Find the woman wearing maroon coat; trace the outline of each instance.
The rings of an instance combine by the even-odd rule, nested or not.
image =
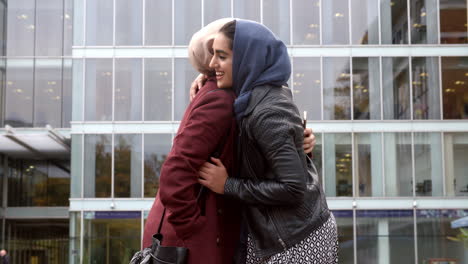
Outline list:
[[[189,264],[202,263],[206,264],[215,263],[232,263],[235,250],[239,240],[240,214],[240,204],[206,189],[198,201],[197,197],[201,186],[198,181],[200,167],[216,152],[229,173],[234,176],[235,162],[234,157],[235,149],[236,123],[233,113],[233,104],[235,97],[231,89],[219,89],[212,71],[209,67],[209,63],[212,57],[211,45],[215,36],[220,28],[233,19],[222,19],[212,23],[195,34],[190,42],[189,51],[189,57],[194,67],[200,72],[211,76],[199,90],[186,110],[173,144],[172,148],[161,170],[160,188],[150,212],[145,227],[143,241],[143,248],[151,246],[152,235],[156,233],[165,206],[166,214],[163,221],[162,233],[164,237],[162,245],[185,247],[189,249]],[[312,149],[314,138],[311,133],[306,139],[304,147],[309,153]]]

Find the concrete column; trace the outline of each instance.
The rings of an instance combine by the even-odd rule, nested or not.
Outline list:
[[[446,133],[444,136],[444,141],[445,145],[444,145],[445,167],[446,196],[454,196],[455,194],[455,181],[454,164],[453,135],[451,134]]]
[[[396,139],[396,135],[393,133],[385,134],[384,143],[385,141],[385,150],[384,154],[385,156],[385,184],[386,196],[398,196],[398,181],[397,160]]]
[[[390,264],[390,252],[389,231],[389,226],[388,219],[379,219],[378,222],[378,246],[377,244],[378,251],[378,255],[377,260],[378,258],[379,264]]]

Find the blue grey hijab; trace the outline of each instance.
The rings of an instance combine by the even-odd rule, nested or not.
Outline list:
[[[236,27],[233,45],[233,64],[232,68],[233,74],[233,89],[238,96],[234,103],[234,109],[237,121],[241,120],[248,105],[250,96],[253,89],[259,86],[267,84],[278,86],[286,84],[291,75],[291,66],[290,61],[285,44],[274,35],[268,28],[263,25],[253,21],[238,19],[236,22]]]

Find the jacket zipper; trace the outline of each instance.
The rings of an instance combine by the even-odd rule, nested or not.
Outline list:
[[[272,222],[277,234],[278,239],[277,239],[279,243],[280,243],[284,250],[287,250],[287,246],[283,240],[280,235],[279,230],[273,218],[272,214],[270,214],[270,209],[267,213],[269,217]]]

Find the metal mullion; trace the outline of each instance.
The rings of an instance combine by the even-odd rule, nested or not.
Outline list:
[[[82,79],[83,77],[82,90],[83,97],[82,104],[82,110],[81,108],[82,114],[82,120],[80,121],[84,121],[86,120],[85,116],[86,92],[86,63],[87,59],[83,58],[82,61]]]
[[[141,109],[142,113],[141,120],[143,123],[145,120],[145,82],[145,63],[146,59],[142,57],[141,62],[141,70],[142,68],[141,75],[142,80],[141,85],[142,93],[141,102]]]
[[[81,192],[80,198],[83,199],[84,199],[84,169],[85,151],[85,134],[81,134],[81,141],[82,145],[81,152],[81,162],[80,167],[81,165],[81,180],[80,185],[81,183],[81,188],[80,192]]]
[[[84,238],[84,213],[81,209],[80,214],[80,264],[83,264],[83,256]]]
[[[323,56],[320,56],[320,80],[321,98],[321,120],[324,120],[324,87],[323,82],[324,84],[323,77],[323,71],[324,73],[323,66]]]
[[[142,179],[141,188],[141,197],[144,198],[145,198],[144,191],[145,173],[144,172],[145,154],[145,133],[141,133],[141,139],[142,137],[141,144],[142,144],[141,149],[141,167],[142,171],[141,175]]]
[[[83,43],[81,43],[85,46],[87,45],[86,40],[86,36],[87,32],[86,28],[87,24],[87,1],[89,0],[83,0],[83,32]],[[74,13],[73,15],[75,15]]]
[[[145,39],[146,23],[146,11],[145,13],[146,7],[146,0],[141,0],[143,1],[142,4],[142,46],[145,46],[146,38]]]
[[[409,56],[408,58],[409,78],[410,86],[409,84],[410,94],[410,120],[414,120],[413,100],[413,79],[412,62],[412,56]]]
[[[410,45],[412,44],[411,31],[411,27],[410,23],[411,25],[410,8],[410,0],[407,0],[407,16],[408,32],[408,44]]]
[[[115,66],[116,59],[114,56],[112,59],[112,70],[111,68],[112,76],[112,108],[111,119],[113,123],[115,120],[115,77],[116,73]]]
[[[353,199],[355,199],[357,195],[356,190],[355,192],[356,174],[356,163],[357,161],[355,157],[356,152],[355,143],[356,143],[355,136],[355,132],[351,131],[351,144],[352,150],[351,148],[352,157],[351,155],[352,163],[352,168],[351,173],[352,171],[352,193]],[[356,156],[358,156],[357,154]]]
[[[289,21],[290,25],[289,26],[290,34],[289,38],[291,47],[293,44],[293,7],[292,0],[290,0],[289,3],[289,8],[290,8],[289,12],[290,18],[289,16]]]
[[[437,15],[437,23],[438,39],[437,44],[441,45],[441,39],[440,22],[440,0],[437,0],[437,11],[436,9]]]
[[[115,198],[114,195],[114,184],[115,180],[114,178],[115,174],[114,171],[115,167],[114,162],[115,164],[115,153],[114,149],[115,139],[115,135],[114,131],[112,131],[111,138],[111,197],[109,197],[113,200]],[[112,201],[111,205],[113,203]]]
[[[381,160],[382,164],[381,168],[382,172],[381,178],[382,176],[382,187],[381,185],[382,191],[382,196],[385,197],[386,197],[386,191],[385,172],[385,142],[384,138],[385,134],[384,132],[380,132],[381,136]]]
[[[412,183],[413,199],[417,198],[416,197],[415,187],[416,185],[415,168],[415,145],[414,136],[415,132],[410,132],[411,134],[411,153],[412,171],[412,179],[413,185]]]
[[[201,27],[204,27],[205,26],[204,21],[204,0],[201,0],[201,13],[200,11],[201,17]]]
[[[381,45],[382,43],[381,30],[382,32],[381,27],[381,1],[379,0],[377,0],[377,5],[378,11],[377,9],[378,21],[378,44]]]
[[[443,95],[442,78],[442,57],[440,56],[438,56],[438,61],[439,65],[438,69],[439,91],[439,97],[440,105],[439,103],[440,111],[440,120],[444,120],[443,111]]]
[[[319,0],[319,30],[320,28],[319,37],[320,35],[319,45],[322,46],[323,44],[323,33],[322,35],[323,27],[323,14],[322,16],[323,11],[322,4],[322,0]],[[323,117],[322,115],[322,119],[323,121]]]
[[[172,19],[171,17],[172,21],[171,25],[172,27],[172,46],[176,45],[175,44],[175,0],[172,0],[172,11],[171,9],[172,15]]]
[[[140,221],[141,221],[140,224],[141,224],[140,231],[140,248],[144,248],[143,245],[144,228],[144,217],[145,211],[143,210],[139,211],[141,212]]]
[[[113,0],[113,35],[112,46],[115,47],[116,45],[116,36],[115,38],[116,34],[116,0]]]
[[[325,133],[322,132],[321,134],[322,140],[322,174],[322,187],[325,191],[326,189],[325,174],[326,170],[325,161],[325,145],[326,147],[325,140]]]
[[[440,132],[441,142],[442,161],[442,181],[443,191],[442,195],[445,197],[447,196],[447,192],[446,190],[447,186],[446,181],[446,170],[445,165],[446,167],[445,152],[445,134],[444,132]]]
[[[357,226],[357,210],[355,206],[356,201],[353,201],[353,210],[352,208],[353,216],[353,258],[354,264],[357,264]]]
[[[264,21],[263,20],[263,12],[264,14],[263,9],[263,0],[258,0],[256,1],[260,1],[260,22],[262,25]]]
[[[353,121],[354,119],[354,94],[353,87],[354,89],[353,76],[353,57],[351,56],[349,57],[350,73],[350,81],[349,79],[350,85],[350,120]]]
[[[379,72],[380,90],[380,98],[381,104],[380,102],[381,117],[380,121],[383,121],[384,119],[384,111],[383,104],[384,106],[383,95],[384,88],[383,83],[383,57],[381,56],[379,56],[379,61],[380,67]]]
[[[34,28],[35,26],[34,33],[34,41],[33,54],[32,63],[33,61],[32,68],[33,71],[32,76],[32,82],[33,80],[32,87],[32,112],[33,110],[31,122],[33,127],[35,126],[35,116],[36,96],[35,98],[36,92],[36,62],[37,58],[35,57],[36,55],[37,41],[37,29],[36,29],[38,24],[37,11],[37,3],[35,0],[34,5]]]
[[[414,249],[415,259],[415,263],[419,263],[418,260],[418,250],[417,227],[417,214],[416,203],[413,209],[413,217],[414,235]]]
[[[231,3],[231,16],[233,19],[234,15],[234,0],[231,0],[230,5]]]
[[[348,0],[348,30],[349,34],[348,41],[349,42],[348,45],[353,45],[352,38],[352,23],[351,14],[352,16],[351,8],[352,10],[351,0]]]
[[[175,119],[175,102],[174,98],[175,94],[175,58],[171,58],[171,64],[172,70],[171,68],[172,74],[172,88],[171,90],[172,94],[171,98],[172,104],[171,102],[172,106],[171,108],[172,114],[172,120],[174,123]]]

